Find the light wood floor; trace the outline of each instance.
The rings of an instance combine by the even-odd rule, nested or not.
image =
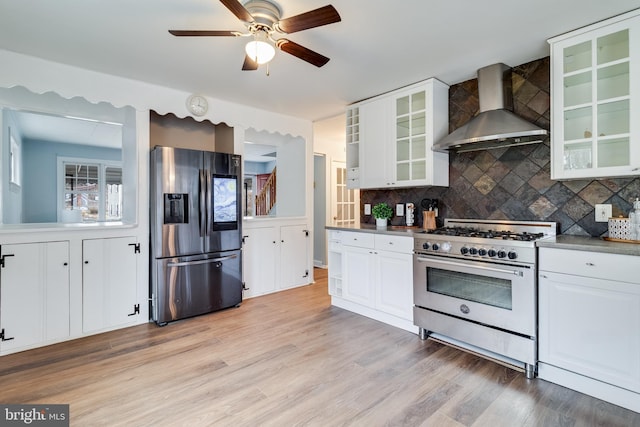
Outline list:
[[[524,375],[494,363],[437,343],[329,305],[325,270],[316,270],[316,284],[244,301],[241,307],[170,324],[161,328],[151,323],[0,358],[0,403],[69,403],[72,426],[375,426],[640,426],[639,414],[541,380],[526,380]]]

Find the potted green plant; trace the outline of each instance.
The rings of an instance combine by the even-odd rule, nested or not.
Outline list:
[[[372,209],[372,214],[376,220],[376,227],[386,227],[389,219],[393,217],[393,211],[391,207],[386,203],[382,202],[375,205]]]

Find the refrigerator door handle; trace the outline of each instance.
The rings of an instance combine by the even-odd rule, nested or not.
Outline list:
[[[206,232],[206,220],[207,216],[206,209],[206,180],[205,171],[201,169],[199,172],[200,187],[199,196],[199,220],[200,236],[205,236]]]
[[[209,170],[205,170],[206,194],[206,230],[207,237],[213,230],[213,220],[212,201],[213,183],[213,179],[212,175]]]
[[[231,259],[235,259],[238,255],[234,254],[234,255],[208,259],[192,261],[176,262],[171,262],[167,263],[167,267],[178,267],[196,265],[220,262]]]

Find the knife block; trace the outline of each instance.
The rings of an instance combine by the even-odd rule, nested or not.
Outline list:
[[[434,230],[436,227],[435,215],[435,211],[423,211],[423,228],[426,230]]]

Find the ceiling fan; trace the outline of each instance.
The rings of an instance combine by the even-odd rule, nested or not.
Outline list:
[[[277,33],[288,34],[342,21],[334,6],[329,5],[281,20],[281,9],[276,3],[270,0],[249,0],[243,3],[237,0],[220,0],[247,28],[247,32],[220,30],[168,30],[173,36],[219,36],[250,37],[254,38],[245,47],[246,54],[242,70],[255,70],[262,64],[268,63],[273,57],[275,53],[274,46],[281,50],[318,67],[322,67],[329,61],[328,57],[307,48],[285,38],[277,38]]]

